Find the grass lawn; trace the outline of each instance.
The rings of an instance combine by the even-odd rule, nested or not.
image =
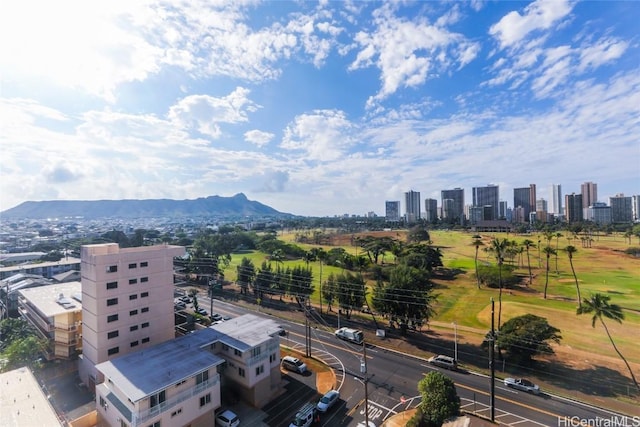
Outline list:
[[[502,301],[502,323],[510,318],[527,313],[531,313],[547,318],[550,324],[561,330],[563,347],[609,356],[615,355],[604,330],[598,321],[593,329],[590,315],[576,316],[577,299],[575,283],[567,254],[563,249],[570,244],[578,249],[573,256],[573,264],[583,298],[597,292],[611,296],[611,302],[624,308],[625,319],[622,324],[605,319],[610,332],[620,350],[630,362],[640,364],[640,259],[625,255],[622,251],[630,246],[622,236],[595,236],[591,248],[583,248],[581,242],[566,233],[558,239],[553,238],[550,245],[554,250],[558,246],[557,267],[556,273],[556,256],[551,256],[549,260],[547,299],[543,299],[546,276],[546,258],[542,252],[539,258],[538,241],[541,249],[548,244],[543,235],[530,235],[524,236],[500,233],[482,233],[481,237],[484,244],[478,251],[478,263],[495,263],[494,255],[484,250],[494,237],[505,238],[521,243],[526,239],[533,241],[535,245],[528,251],[534,279],[530,286],[511,291],[504,290]],[[494,297],[497,323],[498,303],[498,289],[477,288],[474,263],[475,247],[471,244],[473,233],[442,231],[431,231],[431,238],[434,245],[442,248],[444,267],[460,271],[454,280],[438,280],[436,292],[438,296],[436,307],[437,314],[431,321],[449,324],[455,322],[461,326],[487,331],[491,327],[490,300]],[[254,252],[233,255],[230,266],[225,269],[225,277],[233,282],[237,275],[236,268],[244,256],[252,260],[257,270],[267,258],[265,254]],[[312,270],[315,289],[312,299],[319,302],[320,263],[314,262],[309,264]],[[526,252],[514,260],[516,267],[515,273],[528,277],[527,257]],[[341,268],[322,265],[323,282],[331,273],[340,274]],[[302,260],[284,261],[283,266],[305,265]],[[277,236],[282,240],[293,242],[294,233]],[[354,253],[356,248],[349,246],[345,250]],[[308,250],[316,245],[300,245]],[[631,245],[639,246],[635,239]],[[393,259],[387,256],[387,262]],[[325,250],[332,248],[325,245]]]

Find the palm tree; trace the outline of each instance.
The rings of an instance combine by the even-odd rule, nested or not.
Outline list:
[[[546,255],[546,278],[544,290],[544,299],[548,298],[547,297],[547,292],[549,273],[549,264],[550,256],[556,253],[556,251],[550,246],[546,246],[543,250],[543,251]]]
[[[192,302],[194,310],[198,310],[199,306],[198,303],[197,294],[198,296],[198,290],[194,288],[191,288],[188,293],[188,295],[192,298]]]
[[[498,318],[497,329],[500,330],[501,320],[502,298],[502,267],[504,260],[504,254],[506,249],[508,245],[508,242],[506,238],[502,239],[496,239],[492,240],[490,250],[493,251],[497,261],[499,269],[499,303]]]
[[[579,305],[579,309],[582,305],[582,303],[579,285],[578,281],[572,261],[573,255],[573,254],[577,252],[577,248],[571,245],[569,245],[564,249],[567,253],[574,278],[576,286],[577,292],[577,296]]]
[[[558,274],[558,254],[559,238],[563,236],[562,233],[558,232],[555,234],[556,240],[556,246],[555,250],[556,250],[555,258],[555,262],[556,274]]]
[[[475,270],[477,281],[477,286],[479,290],[480,288],[480,280],[478,272],[478,255],[479,247],[484,245],[482,241],[481,240],[481,236],[477,235],[474,235],[472,245],[475,246]]]
[[[622,359],[630,373],[633,383],[640,392],[640,386],[637,381],[629,364],[625,358],[621,353],[615,344],[605,323],[603,317],[622,323],[624,319],[624,314],[620,305],[608,303],[611,297],[597,293],[583,300],[584,304],[577,309],[577,315],[586,314],[593,314],[592,319],[592,327],[595,327],[596,320],[599,319],[603,326],[608,337],[618,356]]]
[[[534,242],[528,239],[525,239],[522,244],[526,250],[528,267],[529,277],[529,285],[533,284],[532,283],[532,273],[530,261],[530,251],[529,253],[530,248],[534,246]]]

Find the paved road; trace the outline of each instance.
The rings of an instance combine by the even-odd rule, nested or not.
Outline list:
[[[388,417],[405,409],[415,407],[419,401],[416,385],[423,375],[432,370],[440,370],[454,380],[464,409],[488,417],[490,413],[490,378],[467,371],[452,372],[431,366],[425,360],[385,349],[371,344],[367,344],[367,376],[361,373],[363,356],[362,346],[353,345],[335,338],[332,333],[333,328],[315,324],[312,330],[312,344],[315,355],[330,354],[343,363],[344,368],[337,368],[343,376],[343,381],[340,385],[341,399],[340,406],[336,408],[330,421],[323,421],[322,425],[354,426],[364,419],[364,388],[363,379],[368,379],[367,386],[369,398],[369,418],[379,425]],[[533,395],[504,387],[501,381],[496,381],[495,420],[505,425],[530,426],[548,426],[599,425],[640,426],[640,415],[635,419],[549,394]],[[304,347],[304,326],[282,320],[282,324],[290,334],[281,340],[284,345]],[[214,310],[226,315],[235,316],[251,311],[214,299]],[[298,408],[304,399],[316,395],[296,391],[289,395],[293,399],[292,408]],[[310,389],[314,384],[306,384]]]

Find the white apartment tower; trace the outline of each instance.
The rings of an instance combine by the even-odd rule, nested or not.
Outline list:
[[[548,212],[553,214],[559,216],[563,215],[562,203],[563,199],[562,192],[560,184],[552,184],[550,190],[550,195],[549,199]]]
[[[121,248],[115,242],[106,244],[86,245],[81,247],[81,276],[82,290],[83,352],[79,366],[80,378],[91,390],[104,380],[94,366],[110,359],[160,343],[174,338],[173,293],[173,259],[185,254],[185,247],[165,245]]]

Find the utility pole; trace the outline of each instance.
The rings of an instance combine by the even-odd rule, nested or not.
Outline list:
[[[303,303],[303,307],[305,307],[304,314],[304,344],[305,356],[311,357],[311,327],[309,324],[309,309],[306,304]]]
[[[491,422],[495,422],[495,341],[494,318],[494,308],[495,304],[493,298],[491,298],[491,328],[490,335],[491,333],[490,344],[490,373],[491,371],[490,380],[490,418]]]
[[[368,391],[368,384],[369,378],[367,372],[366,346],[366,343],[363,339],[363,361],[361,365],[361,370],[363,374],[364,379],[365,397],[365,427],[369,427],[369,422]]]

